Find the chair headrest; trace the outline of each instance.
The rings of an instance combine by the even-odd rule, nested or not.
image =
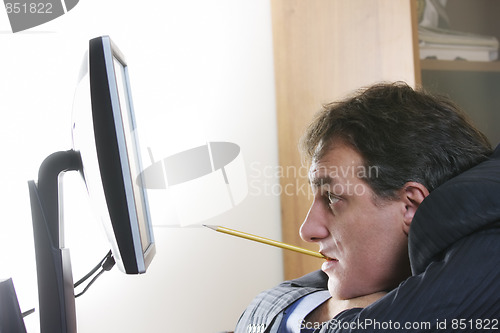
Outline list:
[[[460,239],[500,220],[500,144],[489,159],[449,180],[434,190],[422,203],[416,212],[411,225],[409,235],[409,255],[413,274],[421,274],[434,258],[447,248]]]

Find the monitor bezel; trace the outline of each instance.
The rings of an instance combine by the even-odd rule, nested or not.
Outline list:
[[[131,122],[135,128],[135,119],[127,63],[122,53],[107,35],[89,40],[89,73],[92,115],[95,143],[102,184],[114,236],[120,253],[115,255],[120,257],[126,274],[139,274],[145,272],[155,254],[155,244],[146,189],[142,188],[142,196],[139,200],[143,200],[145,223],[148,234],[149,244],[147,248],[143,249],[139,227],[140,219],[137,214],[133,189],[134,183],[138,180],[131,178],[128,151],[134,149],[137,160],[140,164],[141,155],[137,137],[134,141],[134,147],[127,146],[125,137],[114,63],[113,58],[117,59],[124,67],[123,78],[125,82]]]

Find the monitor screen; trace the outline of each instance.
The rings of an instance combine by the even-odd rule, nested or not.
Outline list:
[[[137,136],[136,125],[133,112],[128,77],[126,70],[126,65],[123,63],[114,54],[113,62],[117,87],[120,115],[122,122],[123,136],[120,132],[120,136],[126,141],[122,142],[121,148],[128,158],[128,163],[122,163],[123,169],[131,178],[126,177],[132,191],[132,195],[126,196],[130,202],[129,205],[134,205],[139,225],[139,233],[143,252],[147,251],[148,248],[152,242],[152,234],[150,228],[149,219],[149,212],[147,204],[147,194],[137,179],[141,176],[142,166],[140,155],[140,149]]]
[[[145,272],[155,253],[155,247],[146,189],[142,188],[140,177],[143,170],[133,105],[127,64],[123,55],[107,35],[90,40],[84,68],[75,96],[73,134],[74,149],[81,153],[83,168],[83,173],[91,201],[106,230],[117,265],[123,271],[128,274],[136,274]]]

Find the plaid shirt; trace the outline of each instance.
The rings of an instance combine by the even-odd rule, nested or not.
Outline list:
[[[285,309],[300,298],[316,291],[327,290],[327,285],[328,277],[322,271],[316,271],[298,279],[284,282],[276,287],[261,293],[252,301],[243,314],[240,319],[234,333],[275,333],[278,329]]]

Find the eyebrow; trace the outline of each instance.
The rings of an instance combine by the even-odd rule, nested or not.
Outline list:
[[[335,183],[339,183],[338,179],[337,178],[333,178],[327,175],[326,176],[316,177],[315,177],[311,180],[309,177],[309,182],[310,184],[315,186],[320,187],[327,184]]]

